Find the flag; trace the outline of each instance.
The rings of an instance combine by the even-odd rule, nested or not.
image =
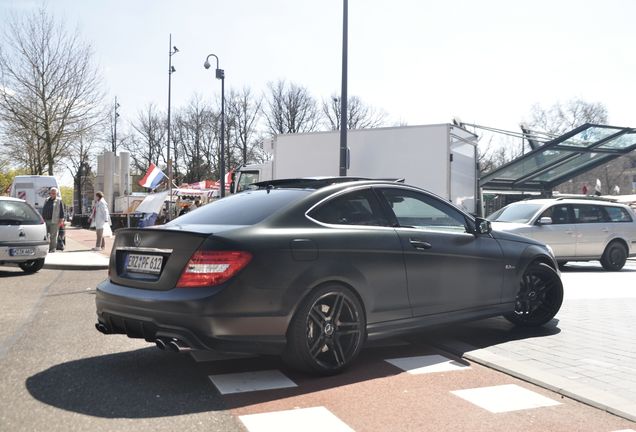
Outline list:
[[[161,170],[152,163],[151,164],[143,178],[139,181],[139,185],[147,188],[154,189],[160,184],[163,179],[167,177]]]

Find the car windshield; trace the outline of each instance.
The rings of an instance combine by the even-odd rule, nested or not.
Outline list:
[[[19,201],[6,201],[2,200],[0,203],[0,224],[5,225],[37,225],[43,223],[40,214],[27,203]]]
[[[489,220],[495,222],[526,223],[528,223],[538,210],[542,208],[542,204],[522,203],[513,203],[493,213],[486,218]]]
[[[202,224],[213,225],[252,225],[260,222],[275,212],[313,192],[309,190],[293,189],[272,189],[270,190],[255,190],[242,192],[213,202],[179,217],[166,225]]]

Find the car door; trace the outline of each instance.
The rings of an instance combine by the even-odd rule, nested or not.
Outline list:
[[[556,257],[561,258],[576,257],[577,231],[577,226],[573,218],[572,209],[570,204],[560,203],[556,203],[545,210],[538,216],[534,223],[531,237],[541,242],[549,245],[553,250]],[[542,217],[549,217],[553,220],[551,224],[539,224]]]
[[[390,226],[378,198],[368,186],[331,197],[308,212],[308,217],[321,224],[325,228],[314,233],[313,237],[320,255],[320,260],[332,274],[343,274],[354,273],[352,284],[365,301],[368,323],[384,322],[412,317],[412,313],[407,290],[407,284],[401,244],[399,238]]]
[[[572,206],[577,228],[576,255],[579,258],[600,258],[611,235],[610,225],[601,206],[596,204],[573,204]]]
[[[396,187],[385,187],[377,189],[395,218],[395,230],[401,241],[406,269],[409,296],[414,316],[435,314],[488,305],[500,303],[504,264],[502,260],[502,252],[498,243],[490,235],[474,235],[466,231],[466,216],[448,203],[430,195],[412,189]]]

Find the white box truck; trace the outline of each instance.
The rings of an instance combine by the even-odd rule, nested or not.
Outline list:
[[[448,199],[468,212],[476,214],[478,210],[478,196],[477,136],[463,128],[450,124],[411,126],[350,130],[347,137],[348,157],[347,175],[356,177],[404,179],[405,183],[423,188]],[[271,152],[273,159],[267,163],[242,166],[235,174],[233,191],[238,192],[247,188],[249,184],[266,180],[302,177],[339,176],[340,140],[340,131],[275,135],[265,150]]]
[[[19,175],[14,177],[13,181],[10,188],[10,196],[16,198],[22,199],[36,208],[40,212],[41,212],[45,202],[49,197],[49,189],[53,187],[59,188],[57,180],[54,176],[36,175]]]

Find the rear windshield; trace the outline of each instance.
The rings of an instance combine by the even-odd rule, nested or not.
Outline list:
[[[0,224],[5,225],[37,225],[43,223],[40,214],[27,203],[19,201],[8,201],[0,200]]]
[[[541,204],[521,203],[513,203],[493,213],[487,217],[488,220],[493,221],[500,222],[523,223],[528,223],[530,220],[542,206]]]
[[[295,189],[273,189],[269,191],[263,190],[245,191],[213,202],[179,217],[166,225],[199,224],[238,225],[252,225],[260,222],[277,211],[303,198],[313,191]]]

